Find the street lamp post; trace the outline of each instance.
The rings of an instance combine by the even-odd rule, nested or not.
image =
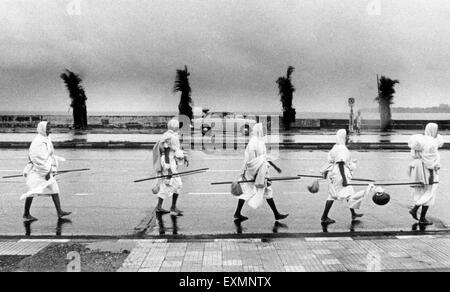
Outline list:
[[[356,102],[355,98],[349,98],[348,102],[350,109],[350,113],[349,128],[349,132],[352,133],[354,132],[354,107]]]

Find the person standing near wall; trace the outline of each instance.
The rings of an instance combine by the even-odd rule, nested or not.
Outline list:
[[[363,123],[362,117],[362,113],[360,109],[357,113],[357,115],[355,119],[354,126],[355,124],[355,130],[357,134],[361,134],[362,126],[362,121]]]

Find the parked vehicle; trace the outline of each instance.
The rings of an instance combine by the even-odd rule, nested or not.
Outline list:
[[[128,122],[130,123],[126,123],[126,125],[125,125],[128,130],[133,129],[142,129],[144,128],[142,124],[135,122]]]

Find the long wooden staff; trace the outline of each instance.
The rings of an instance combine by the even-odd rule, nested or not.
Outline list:
[[[302,179],[299,177],[279,177],[277,178],[269,178],[266,180],[271,181],[290,181]],[[226,185],[236,183],[236,182],[228,181],[230,182],[214,182],[210,184],[212,185]],[[245,180],[243,181],[237,181],[237,183],[241,184],[244,183],[253,183],[257,180]]]
[[[90,171],[90,169],[86,169],[88,168],[84,169],[78,169],[70,170],[58,171],[55,175],[65,174],[69,173],[78,172]],[[22,175],[11,175],[13,176],[9,176],[1,177],[4,179],[20,178],[24,176]]]
[[[192,171],[180,172],[175,174],[169,175],[165,175],[148,178],[138,180],[134,181],[134,183],[138,183],[148,181],[164,178],[167,178],[180,176],[191,175],[207,171],[210,169],[208,168],[202,168],[204,169],[190,170]]]
[[[282,171],[277,165],[276,166],[274,162],[270,161],[267,162],[280,174],[282,173]]]
[[[424,186],[424,184],[419,182],[407,182],[403,183],[375,183],[376,186]],[[349,184],[349,186],[367,186],[367,184]],[[437,184],[436,182],[435,184]]]
[[[302,177],[309,178],[326,179],[323,176],[309,175],[300,174],[297,176]],[[368,179],[353,178],[350,180],[354,181],[367,182],[375,182],[375,180]]]

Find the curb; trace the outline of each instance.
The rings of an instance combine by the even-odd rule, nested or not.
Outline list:
[[[189,235],[150,235],[138,234],[130,235],[108,236],[85,235],[53,237],[49,236],[10,236],[0,235],[0,241],[42,241],[56,240],[61,241],[90,241],[101,240],[105,241],[118,240],[145,240],[163,242],[192,241],[207,241],[230,240],[259,240],[266,242],[276,239],[303,239],[307,241],[347,240],[363,240],[381,238],[387,238],[403,240],[407,240],[413,238],[422,238],[426,237],[430,238],[445,237],[450,237],[450,229],[448,230],[422,231],[365,231],[361,232],[321,233],[273,233],[225,234],[211,234]]]
[[[94,142],[90,143],[68,142],[54,142],[55,148],[64,149],[152,149],[156,143],[152,142]],[[410,150],[407,143],[354,143],[349,145],[349,150],[369,150],[373,151],[382,150],[389,150],[408,151]],[[329,150],[333,147],[334,143],[283,143],[279,144],[269,144],[268,147],[277,147],[281,150]],[[0,149],[29,149],[30,143],[28,142],[0,142]],[[243,149],[245,145],[244,143],[239,143],[234,145],[236,149]],[[450,150],[450,144],[446,144],[440,149],[445,150]],[[195,146],[191,144],[191,150]]]

